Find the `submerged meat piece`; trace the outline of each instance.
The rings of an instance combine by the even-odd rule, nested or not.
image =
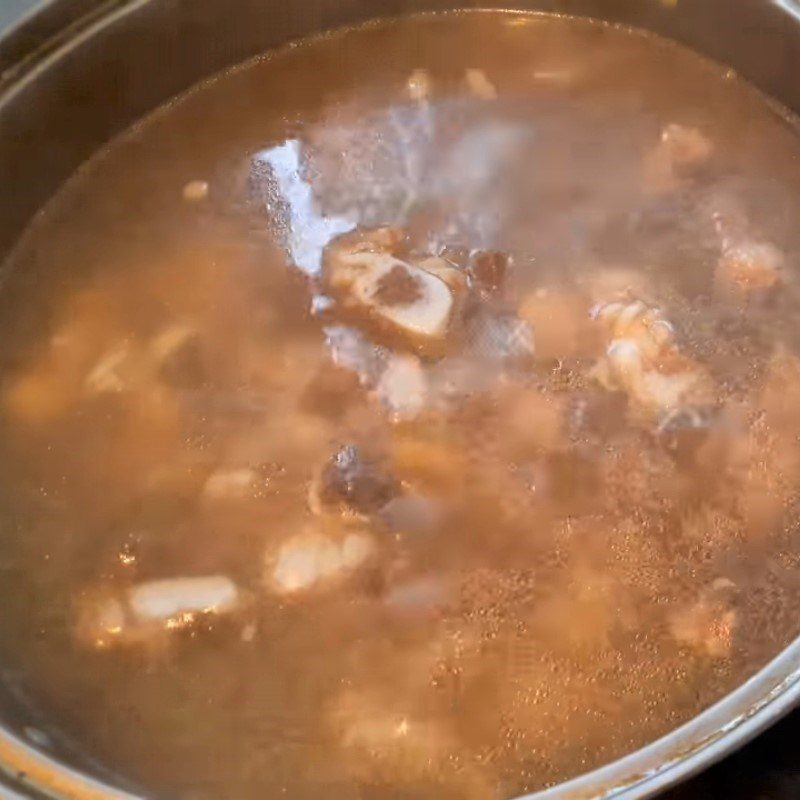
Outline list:
[[[153,581],[135,585],[127,593],[128,606],[135,619],[142,621],[156,621],[164,623],[171,627],[182,624],[190,616],[201,614],[221,614],[231,612],[239,602],[239,591],[233,582],[225,576],[178,578]]]
[[[671,634],[678,643],[689,647],[699,653],[715,658],[724,658],[730,654],[736,630],[737,614],[731,605],[730,596],[733,583],[725,579],[718,579],[708,591],[695,602],[674,612],[670,618],[669,625]]]
[[[416,102],[424,102],[428,100],[431,94],[432,88],[432,80],[429,72],[424,69],[417,69],[410,74],[406,82],[406,89],[410,99]]]
[[[409,262],[438,277],[452,289],[457,295],[467,290],[468,286],[467,276],[463,270],[457,266],[450,260],[446,258],[438,256],[427,256],[421,259],[414,259]]]
[[[659,423],[657,431],[659,439],[669,452],[673,454],[679,463],[685,463],[691,460],[706,439],[715,420],[715,409],[711,407],[682,406],[673,409],[665,414]]]
[[[709,406],[713,401],[713,388],[709,373],[700,364],[681,354],[674,340],[674,328],[659,311],[638,300],[600,304],[593,309],[592,317],[603,325],[610,340],[605,355],[593,368],[593,377],[607,389],[624,391],[628,394],[634,413],[647,419],[661,419],[675,410],[688,405]]]
[[[508,255],[500,251],[484,250],[477,250],[470,253],[468,270],[472,281],[481,289],[488,292],[495,292],[502,288],[506,279],[510,260]]]
[[[180,388],[193,388],[202,384],[205,374],[198,330],[194,324],[184,321],[178,321],[161,330],[151,341],[148,346],[149,353],[155,361],[155,367],[160,378],[169,385]]]
[[[653,308],[638,300],[628,302],[615,302],[599,304],[592,309],[591,316],[605,326],[612,340],[632,340],[644,357],[654,358],[661,354],[674,340],[674,328],[663,316],[659,309]]]
[[[184,200],[193,203],[199,202],[208,198],[210,186],[208,182],[204,180],[197,179],[187,182],[182,189],[182,195]]]
[[[470,92],[479,99],[484,100],[495,100],[498,95],[496,87],[487,76],[483,69],[475,68],[468,68],[465,73],[465,82]]]
[[[351,511],[361,514],[370,514],[376,512],[400,492],[400,485],[386,466],[378,460],[367,455],[356,445],[346,445],[339,449],[324,467],[318,480],[312,484],[310,505],[312,509],[322,510],[327,506]]]
[[[134,357],[131,344],[127,342],[122,342],[111,349],[100,359],[87,375],[85,381],[85,389],[92,394],[120,393],[129,388],[131,380],[136,369],[132,364]]]
[[[407,344],[422,348],[440,346],[447,337],[454,314],[455,298],[453,290],[443,278],[421,267],[399,259],[392,254],[399,238],[390,228],[342,236],[326,247],[323,272],[327,290],[340,302],[343,309],[390,336],[398,337]]]
[[[76,631],[79,641],[92,647],[99,648],[122,645],[155,643],[166,632],[188,627],[202,617],[228,615],[241,607],[243,600],[240,590],[227,576],[186,577],[149,581],[131,586],[122,591],[103,588],[80,600]]]
[[[714,274],[716,294],[723,299],[738,301],[748,300],[761,295],[777,286],[781,281],[784,264],[784,254],[772,243],[749,240],[725,243]]]
[[[240,468],[220,469],[216,470],[209,475],[203,487],[203,495],[208,498],[217,500],[238,499],[250,496],[259,479],[257,471],[249,467],[238,467]]]
[[[695,165],[705,162],[713,153],[714,145],[706,135],[696,127],[691,127],[675,123],[671,123],[662,129],[659,146],[677,168]]]
[[[281,595],[292,595],[330,582],[345,576],[363,564],[375,552],[375,544],[367,533],[355,530],[335,535],[310,529],[291,538],[282,544],[276,553],[271,551],[267,553],[265,582],[269,589]]]
[[[91,395],[110,394],[155,389],[161,383],[180,388],[194,388],[202,383],[204,374],[197,329],[193,324],[181,320],[167,326],[146,342],[127,338],[111,346],[90,369],[84,381],[84,389]]]
[[[329,725],[337,736],[348,759],[348,766],[361,779],[387,779],[404,783],[438,775],[446,761],[447,756],[456,743],[452,735],[439,720],[401,710],[396,699],[384,697],[382,692],[363,690],[347,690],[337,698],[330,712]]]
[[[389,358],[384,371],[379,380],[376,389],[377,396],[389,411],[395,421],[410,420],[419,415],[425,408],[429,400],[429,390],[428,381],[419,359],[410,355],[394,355]]]
[[[644,162],[644,180],[646,190],[657,193],[673,190],[679,186],[681,179],[688,176],[699,167],[706,163],[713,153],[714,146],[711,140],[697,128],[672,123],[662,129],[657,146],[646,155]]]

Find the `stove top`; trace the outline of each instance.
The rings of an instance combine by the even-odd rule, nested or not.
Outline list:
[[[748,745],[688,783],[665,794],[661,800],[800,800],[800,709]]]

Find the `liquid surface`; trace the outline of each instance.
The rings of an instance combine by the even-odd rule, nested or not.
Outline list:
[[[124,136],[77,175],[25,235],[10,264],[2,298],[2,558],[0,641],[9,673],[64,737],[157,796],[185,798],[507,798],[575,775],[645,745],[733,689],[797,635],[800,574],[796,487],[800,478],[800,290],[800,141],[796,129],[746,86],[689,53],[657,40],[591,23],[504,14],[473,13],[409,19],[305,42],[217,78]]]

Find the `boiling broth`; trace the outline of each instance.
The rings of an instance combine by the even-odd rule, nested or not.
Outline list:
[[[800,141],[794,122],[730,73],[662,40],[597,23],[537,15],[478,12],[406,18],[307,40],[221,75],[165,107],[109,146],[74,177],[26,232],[8,264],[2,302],[2,595],[0,638],[5,663],[50,720],[44,734],[69,741],[158,796],[189,798],[503,798],[534,790],[609,761],[672,729],[738,685],[797,635],[800,359]]]

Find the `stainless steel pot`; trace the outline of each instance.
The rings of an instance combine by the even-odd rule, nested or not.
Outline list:
[[[56,0],[35,11],[0,39],[0,261],[29,219],[77,166],[112,136],[155,107],[210,74],[296,37],[378,16],[457,7],[519,8],[589,16],[648,29],[678,40],[730,66],[767,93],[800,113],[800,3],[796,0],[510,0],[266,0]],[[800,703],[800,638],[750,680],[697,718],[656,742],[598,770],[532,796],[527,800],[572,800],[594,798],[625,800],[649,797],[703,769],[739,747]],[[21,703],[10,675],[0,689],[0,797],[17,798],[70,798],[76,800],[138,800],[139,794],[79,755],[36,738],[30,703]]]

